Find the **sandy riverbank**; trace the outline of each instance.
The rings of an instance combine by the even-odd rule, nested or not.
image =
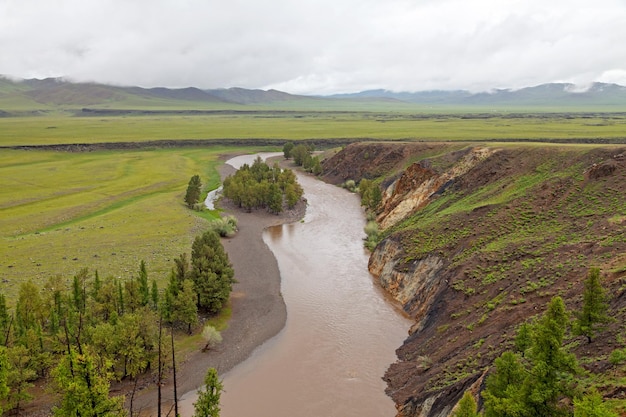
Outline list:
[[[223,342],[214,350],[207,352],[196,351],[189,354],[184,363],[180,364],[177,369],[178,397],[202,385],[208,367],[215,367],[221,375],[247,358],[254,349],[275,335],[284,327],[286,319],[286,308],[280,292],[280,274],[276,259],[263,240],[262,233],[267,227],[297,221],[305,216],[306,203],[300,202],[294,209],[279,215],[270,214],[263,210],[258,210],[248,213],[231,206],[226,201],[217,204],[227,213],[237,217],[239,231],[234,237],[221,240],[234,268],[236,281],[231,297],[232,315],[227,328],[222,332]],[[156,388],[151,388],[139,394],[134,402],[134,410],[146,410],[156,407]],[[167,403],[173,401],[173,391],[169,382],[163,388],[163,402]],[[223,165],[220,172],[222,179],[236,171],[230,165]]]

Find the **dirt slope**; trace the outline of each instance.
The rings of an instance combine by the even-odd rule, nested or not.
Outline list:
[[[583,384],[595,385],[607,399],[623,400],[626,395],[620,381],[626,374],[624,365],[611,365],[606,359],[613,350],[624,347],[626,304],[626,156],[625,148],[565,146],[502,146],[427,144],[372,144],[352,144],[323,163],[328,180],[338,182],[364,178],[375,179],[384,190],[384,200],[377,213],[379,223],[384,227],[383,238],[370,257],[370,269],[378,278],[380,283],[416,319],[411,334],[397,352],[399,360],[387,371],[388,393],[397,404],[399,416],[447,416],[465,390],[472,386],[479,390],[494,359],[510,346],[517,327],[520,323],[542,312],[552,296],[561,295],[570,311],[580,308],[583,281],[590,266],[601,268],[611,300],[611,315],[617,319],[602,335],[589,345],[584,338],[569,337],[568,343],[587,369],[599,375],[583,377]]]

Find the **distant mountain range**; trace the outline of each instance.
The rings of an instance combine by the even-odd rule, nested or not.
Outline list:
[[[327,105],[354,105],[375,104],[387,106],[467,107],[500,110],[519,108],[593,108],[600,107],[604,110],[626,111],[626,87],[617,84],[595,83],[582,90],[569,83],[553,83],[519,89],[499,89],[488,92],[474,93],[465,90],[445,91],[441,90],[414,92],[394,92],[386,90],[372,90],[349,94],[339,94],[328,96],[313,96],[295,95],[275,90],[253,90],[241,88],[215,89],[205,90],[193,87],[177,89],[159,88],[124,87],[93,83],[74,83],[59,78],[15,80],[0,76],[0,113],[18,109],[57,108],[159,108],[215,109],[224,107],[258,105],[277,106],[287,108],[291,106],[323,107]]]
[[[593,106],[597,105],[610,106],[624,106],[626,102],[626,87],[617,84],[599,83],[594,83],[583,89],[568,83],[551,83],[514,90],[510,89],[499,89],[488,92],[474,93],[463,90],[446,91],[441,90],[414,92],[395,92],[384,90],[372,90],[351,94],[334,95],[335,98],[388,98],[410,103],[430,105],[472,105],[486,106],[490,105],[499,106],[541,106],[562,105]]]

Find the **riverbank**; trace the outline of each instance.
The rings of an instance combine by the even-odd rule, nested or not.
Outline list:
[[[177,369],[177,389],[179,398],[184,394],[194,390],[201,386],[208,368],[215,367],[221,375],[247,358],[254,349],[281,331],[285,324],[287,315],[286,307],[281,294],[281,283],[280,272],[275,257],[262,239],[263,230],[271,226],[293,222],[303,218],[306,210],[306,202],[299,202],[294,209],[278,215],[271,214],[263,210],[257,210],[249,213],[232,206],[228,201],[222,201],[217,204],[228,214],[237,217],[239,231],[234,237],[221,240],[234,268],[236,282],[231,295],[231,303],[232,315],[227,328],[222,332],[223,342],[216,348],[205,353],[199,349],[189,354],[185,360]],[[149,416],[156,403],[156,389],[152,388],[136,396],[134,403],[134,410],[145,410],[142,415]],[[173,388],[169,379],[162,390],[164,404],[173,402]],[[222,179],[234,173],[235,169],[229,165],[224,164],[220,169],[220,175]],[[168,410],[169,406],[164,405],[164,410]]]

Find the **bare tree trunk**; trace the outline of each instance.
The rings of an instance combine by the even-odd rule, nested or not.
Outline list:
[[[175,417],[179,417],[178,408],[177,388],[176,367],[175,351],[174,342],[174,335],[173,326],[172,324],[171,331],[171,341],[172,355],[173,377],[174,400],[175,413]]]
[[[157,417],[161,417],[161,397],[162,371],[162,367],[163,369],[161,357],[162,351],[161,345],[162,341],[162,318],[160,315],[159,320],[159,333],[158,342],[159,346],[158,351],[158,363],[157,382],[158,396],[157,405],[158,403],[157,410]]]

